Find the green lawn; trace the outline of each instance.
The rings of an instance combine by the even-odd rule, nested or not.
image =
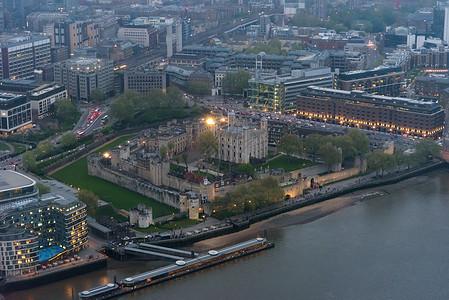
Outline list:
[[[28,147],[26,145],[13,142],[11,142],[11,144],[14,148],[14,153],[13,153],[14,155],[17,154],[21,153],[26,151],[26,147]]]
[[[107,206],[98,207],[96,210],[96,216],[107,216],[111,217],[111,215],[115,219],[121,222],[125,222],[128,221],[128,218],[115,212],[111,205],[105,205]]]
[[[156,201],[107,181],[93,176],[89,176],[87,172],[87,157],[86,156],[53,174],[52,177],[58,180],[74,187],[89,190],[93,192],[103,200],[111,203],[118,209],[123,209],[128,210],[135,207],[140,203],[145,203],[153,208],[153,217],[155,218],[177,212],[174,208]],[[103,153],[128,140],[133,135],[120,138],[96,151],[98,153]]]
[[[193,173],[200,175],[210,180],[214,180],[215,178],[215,176],[206,172],[201,171],[198,170],[193,172]]]
[[[159,232],[170,231],[174,229],[178,229],[196,224],[200,221],[196,220],[186,219],[181,219],[183,220],[172,221],[168,223],[163,224],[159,226],[151,225],[150,227],[146,228],[137,228],[135,229],[141,232]]]
[[[300,169],[305,168],[319,164],[311,161],[294,157],[289,157],[285,155],[283,155],[274,159],[269,162],[262,165],[254,166],[257,170],[261,166],[265,169],[268,165],[271,169],[283,168],[285,172],[289,172]]]
[[[9,149],[8,145],[4,144],[6,143],[0,142],[0,150],[3,151],[9,150]]]

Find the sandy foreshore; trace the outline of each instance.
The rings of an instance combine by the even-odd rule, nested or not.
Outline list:
[[[389,194],[399,189],[405,188],[410,185],[423,184],[429,176],[423,175],[402,181],[402,182],[390,185],[356,192],[346,195],[327,200],[323,202],[305,207],[275,216],[265,220],[253,224],[247,229],[238,232],[201,241],[193,244],[193,248],[198,252],[220,248],[259,236],[263,236],[265,229],[269,233],[270,230],[298,224],[303,224],[308,223],[356,204],[362,201],[368,201],[382,196],[382,194]],[[374,192],[380,193],[377,196],[371,197],[367,200],[362,196]]]

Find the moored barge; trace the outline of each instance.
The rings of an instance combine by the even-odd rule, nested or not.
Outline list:
[[[111,283],[80,292],[78,295],[80,300],[90,300],[107,299],[135,291],[135,290],[147,287],[197,271],[206,268],[219,264],[263,250],[274,247],[274,243],[270,242],[264,238],[257,238],[218,250],[212,250],[205,254],[193,259],[176,261],[176,263],[130,277],[128,277],[118,283]]]

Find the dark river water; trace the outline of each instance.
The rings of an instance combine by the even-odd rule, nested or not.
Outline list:
[[[389,194],[363,202],[304,225],[296,225],[269,231],[269,238],[277,244],[275,248],[202,271],[137,292],[120,299],[333,299],[449,299],[449,171],[440,170],[384,188]],[[79,291],[112,281],[115,275],[120,279],[165,263],[132,262],[124,264],[112,263],[108,270],[102,270],[34,289],[9,294],[6,299],[71,299],[72,290]]]

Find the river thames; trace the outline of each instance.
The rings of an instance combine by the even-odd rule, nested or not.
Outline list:
[[[269,238],[277,244],[275,248],[176,279],[117,299],[302,299],[449,299],[449,170],[439,170],[392,185],[375,189],[386,192],[384,196],[370,199],[306,224],[297,224],[269,230]],[[71,299],[73,290],[77,296],[79,291],[112,281],[115,275],[120,279],[167,263],[132,262],[128,263],[112,263],[109,268],[33,289],[9,294],[6,299]]]

